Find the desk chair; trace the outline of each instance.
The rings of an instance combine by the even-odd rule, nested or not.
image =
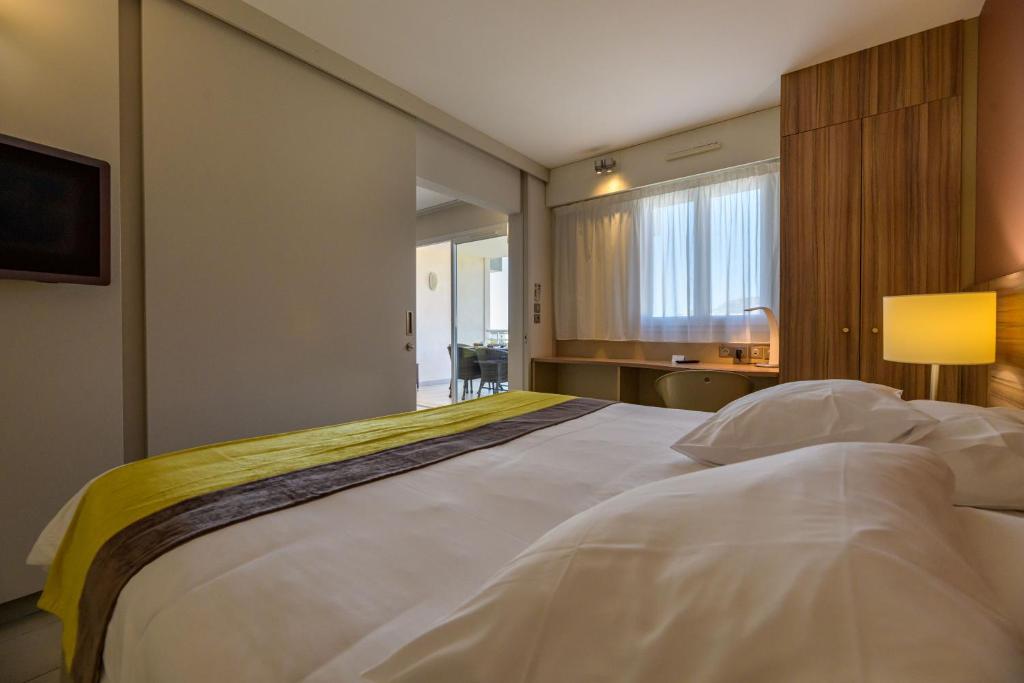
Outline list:
[[[686,370],[666,374],[658,378],[655,383],[655,388],[666,407],[707,412],[715,412],[732,401],[754,391],[753,381],[744,376],[730,371],[718,371]]]

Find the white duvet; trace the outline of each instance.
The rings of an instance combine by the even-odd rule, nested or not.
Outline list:
[[[670,448],[679,437],[705,419],[708,414],[617,404],[589,415],[491,449],[479,451],[223,529],[192,541],[164,555],[137,574],[122,591],[108,631],[104,660],[106,683],[265,681],[364,681],[362,674],[451,614],[524,549],[564,521],[624,491],[705,468]],[[1008,613],[1024,621],[1024,587],[1013,568],[1024,564],[1024,520],[977,510],[963,510],[972,554],[1003,604],[1014,603]]]
[[[174,549],[139,572],[122,591],[108,631],[104,660],[107,683],[190,683],[327,681],[338,683],[361,680],[360,674],[461,604],[493,574],[543,534],[571,516],[625,490],[702,468],[669,446],[707,414],[616,404],[590,415],[527,436],[501,446],[469,454],[219,530]]]
[[[767,683],[956,683],[1024,680],[1024,645],[1011,622],[1001,612],[991,588],[970,563],[952,502],[953,473],[941,458],[926,448],[899,444],[835,442],[647,484],[589,509],[553,529],[495,575],[461,607],[365,675],[376,683],[496,682],[565,683],[648,683],[757,681]]]

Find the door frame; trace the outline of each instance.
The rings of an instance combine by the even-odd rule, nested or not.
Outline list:
[[[457,388],[457,357],[458,335],[457,309],[458,303],[458,247],[465,244],[504,236],[508,243],[509,275],[509,284],[507,294],[507,302],[509,319],[508,340],[508,347],[510,359],[513,353],[514,344],[521,346],[522,331],[513,329],[512,313],[515,290],[513,288],[513,261],[510,225],[506,220],[503,233],[497,229],[498,225],[489,226],[443,240],[450,242],[451,294],[450,299],[451,379],[450,383],[452,403],[461,402]],[[487,300],[487,284],[485,280],[485,304]],[[486,313],[487,309],[486,304],[484,325],[486,330]],[[511,371],[509,374],[511,383]]]

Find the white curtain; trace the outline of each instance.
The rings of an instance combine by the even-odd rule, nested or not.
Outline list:
[[[779,165],[778,160],[751,164],[562,207],[555,209],[555,317],[557,339],[578,339],[707,342],[767,341],[768,329],[761,312],[745,313],[743,309],[758,306],[778,307],[779,275]]]

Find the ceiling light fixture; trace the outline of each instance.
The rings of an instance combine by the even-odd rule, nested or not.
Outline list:
[[[594,172],[599,175],[606,174],[611,174],[615,172],[617,165],[617,163],[615,159],[611,157],[603,158],[594,161]]]

